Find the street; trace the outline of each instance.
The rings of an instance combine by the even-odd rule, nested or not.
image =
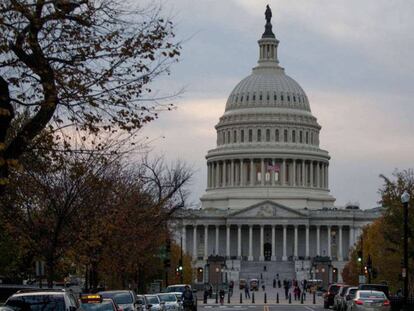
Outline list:
[[[221,306],[217,305],[210,305],[202,306],[200,305],[198,309],[203,311],[216,310],[234,310],[232,311],[238,310],[261,311],[322,311],[324,307],[320,306],[311,306],[289,305],[226,305]]]

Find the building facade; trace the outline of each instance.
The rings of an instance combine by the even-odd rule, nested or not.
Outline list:
[[[361,210],[357,208],[334,208],[335,199],[329,192],[329,152],[320,148],[319,136],[321,128],[311,110],[307,95],[298,83],[286,74],[278,59],[278,42],[272,30],[271,11],[267,8],[265,30],[259,41],[259,59],[251,74],[239,82],[228,97],[224,113],[215,128],[217,133],[217,147],[207,152],[207,189],[201,200],[201,210],[183,210],[178,217],[178,233],[183,239],[183,250],[193,256],[194,267],[204,274],[197,273],[195,280],[202,283],[208,280],[208,260],[210,256],[223,256],[226,261],[223,269],[230,278],[253,278],[265,271],[270,275],[291,278],[319,278],[314,258],[323,258],[328,262],[326,272],[330,280],[341,280],[341,272],[348,258],[349,251],[361,234],[362,228],[380,215],[379,210]]]

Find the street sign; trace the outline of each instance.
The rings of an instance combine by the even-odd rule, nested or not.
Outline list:
[[[359,284],[365,284],[366,283],[366,279],[365,275],[359,275]]]

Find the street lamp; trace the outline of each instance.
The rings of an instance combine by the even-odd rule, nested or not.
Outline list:
[[[404,239],[403,244],[404,250],[404,265],[402,273],[402,276],[404,280],[404,310],[407,310],[408,285],[408,205],[410,198],[410,197],[409,193],[405,190],[403,194],[401,196],[401,201],[403,205],[404,211]]]
[[[216,305],[218,302],[218,292],[219,280],[218,273],[220,272],[220,268],[218,267],[215,268],[216,274]]]

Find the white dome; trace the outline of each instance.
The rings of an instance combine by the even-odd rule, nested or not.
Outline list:
[[[253,73],[242,80],[238,83],[231,93],[226,104],[226,111],[245,108],[257,108],[261,107],[268,108],[287,108],[306,111],[310,112],[310,106],[306,94],[298,83],[293,79],[284,73],[284,70],[280,67],[263,68],[257,67],[253,71]]]

